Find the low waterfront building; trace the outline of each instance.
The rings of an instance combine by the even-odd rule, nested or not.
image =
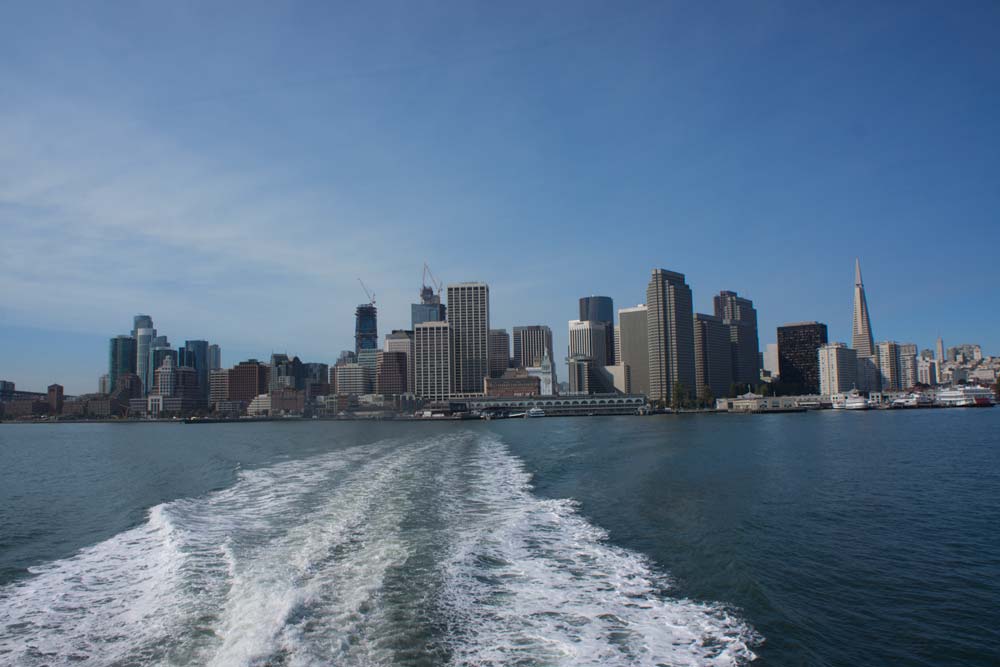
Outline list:
[[[513,398],[491,397],[476,397],[468,399],[467,408],[472,411],[502,413],[525,413],[533,408],[541,409],[546,416],[610,415],[635,414],[647,408],[646,396],[631,396],[615,394],[593,394],[591,395],[574,395],[547,397],[542,396]]]
[[[269,394],[262,394],[255,397],[249,404],[246,411],[249,416],[269,416],[271,412],[271,398]]]
[[[487,397],[519,397],[540,395],[540,378],[532,376],[524,369],[508,369],[500,378],[484,377],[484,392]]]

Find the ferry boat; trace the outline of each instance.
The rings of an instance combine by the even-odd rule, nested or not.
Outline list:
[[[867,398],[861,395],[854,389],[846,398],[844,404],[844,410],[868,410],[870,406]]]
[[[532,418],[545,417],[545,411],[537,407],[533,407],[524,414],[525,418]]]
[[[976,386],[959,386],[939,391],[937,395],[937,404],[946,407],[992,407],[995,403],[993,391],[988,388]]]
[[[891,405],[892,408],[912,408],[929,407],[933,406],[933,399],[921,393],[912,393],[894,399]]]

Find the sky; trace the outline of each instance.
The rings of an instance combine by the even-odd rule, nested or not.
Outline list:
[[[854,257],[861,257],[875,340],[982,344],[986,353],[1000,354],[995,267],[1000,234],[1000,4],[971,2],[540,3],[408,2],[5,2],[0,10],[0,377],[32,391],[59,381],[70,394],[94,391],[107,366],[108,338],[130,330],[134,313],[148,313],[175,346],[194,338],[221,344],[224,365],[281,351],[329,364],[353,345],[354,307],[366,300],[359,277],[376,293],[380,334],[409,326],[409,304],[417,300],[425,260],[442,282],[485,281],[491,286],[491,327],[548,324],[562,355],[580,295],[611,295],[617,309],[643,302],[651,268],[684,272],[698,312],[712,312],[712,295],[732,289],[756,303],[762,347],[785,321],[818,320],[828,324],[831,340],[850,341]]]

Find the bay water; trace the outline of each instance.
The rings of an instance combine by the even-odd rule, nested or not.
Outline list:
[[[246,424],[76,424],[0,426],[0,664],[21,665],[557,665],[1000,665],[1000,409],[841,413],[565,418],[448,423],[287,421]]]

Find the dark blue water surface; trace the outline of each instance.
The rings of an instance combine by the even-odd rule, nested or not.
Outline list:
[[[514,420],[485,423],[411,423],[311,422],[214,425],[146,424],[0,425],[0,594],[31,582],[38,566],[63,559],[147,522],[150,508],[175,499],[202,497],[237,484],[244,472],[332,456],[384,441],[497,440],[532,476],[535,497],[576,500],[580,516],[608,532],[610,543],[640,554],[672,580],[671,596],[723,604],[764,638],[754,649],[760,665],[1000,665],[1000,409],[853,413],[831,412],[749,416],[722,415]],[[414,460],[401,465],[399,480],[419,469],[416,462],[438,454],[427,448],[418,451],[398,450]],[[409,518],[391,530],[403,530],[426,530]],[[255,503],[272,497],[254,488]],[[457,486],[450,493],[473,493],[476,489]]]

